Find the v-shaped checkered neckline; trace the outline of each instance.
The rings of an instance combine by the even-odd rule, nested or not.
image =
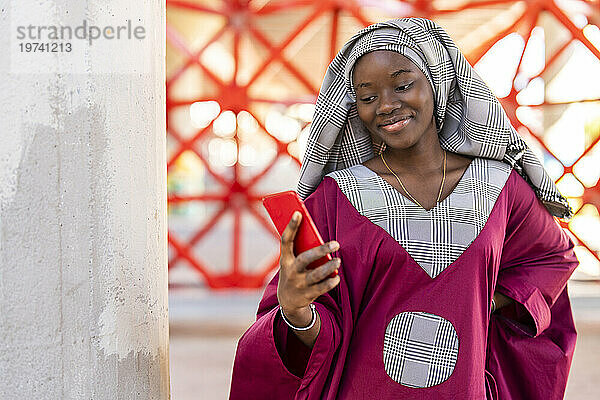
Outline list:
[[[455,192],[458,189],[465,184],[466,179],[472,175],[472,167],[476,160],[477,159],[473,159],[465,170],[457,183],[451,192],[444,198],[439,202],[436,203],[435,206],[428,210],[420,206],[412,201],[409,197],[405,196],[402,192],[397,189],[386,180],[377,173],[369,168],[362,164],[358,164],[354,167],[361,167],[368,171],[371,175],[375,176],[377,180],[383,183],[386,188],[398,193],[403,198],[410,203],[423,212],[428,213],[434,212],[436,208],[443,206]]]
[[[359,213],[383,229],[400,244],[415,261],[430,277],[434,278],[448,267],[465,251],[481,232],[512,169],[508,164],[490,159],[474,158],[451,193],[431,210],[425,210],[409,200],[378,174],[361,164],[327,174],[336,181],[340,189]]]

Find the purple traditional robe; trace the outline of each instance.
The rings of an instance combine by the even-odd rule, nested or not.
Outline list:
[[[575,344],[576,335],[565,284],[577,264],[572,242],[536,197],[529,185],[514,171],[500,162],[475,158],[451,194],[430,211],[419,209],[374,172],[361,165],[328,174],[304,202],[324,240],[338,240],[341,249],[331,255],[341,257],[340,284],[315,302],[321,321],[321,329],[312,350],[302,344],[280,318],[276,294],[278,275],[269,283],[259,306],[256,321],[239,340],[233,371],[230,398],[237,399],[460,399],[545,400],[562,399]],[[490,303],[495,289],[515,300],[514,305],[506,307],[490,317]]]

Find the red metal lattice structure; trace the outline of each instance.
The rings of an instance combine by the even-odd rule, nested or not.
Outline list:
[[[167,42],[187,60],[167,76],[167,132],[178,144],[168,161],[168,171],[185,151],[194,152],[202,162],[205,169],[213,179],[221,184],[224,190],[192,196],[170,194],[168,201],[172,204],[191,202],[215,202],[220,204],[218,210],[189,238],[184,240],[171,230],[168,235],[172,253],[168,268],[172,268],[183,259],[201,274],[207,285],[213,288],[234,287],[261,287],[269,273],[278,266],[278,256],[269,262],[262,270],[250,273],[241,271],[241,212],[248,212],[268,231],[278,238],[271,224],[258,210],[263,195],[254,188],[281,157],[289,157],[299,166],[300,160],[290,152],[288,145],[269,133],[261,119],[253,113],[251,105],[257,103],[274,103],[272,99],[249,95],[250,90],[270,64],[279,63],[296,79],[305,91],[304,96],[282,99],[276,103],[288,104],[314,102],[318,89],[307,75],[296,66],[285,54],[286,48],[317,19],[326,16],[330,22],[328,52],[329,60],[334,57],[338,49],[340,14],[349,15],[364,27],[373,22],[368,19],[359,3],[377,7],[377,1],[330,0],[310,1],[302,0],[253,2],[241,0],[214,1],[210,4],[188,0],[167,0],[167,11],[174,9],[185,10],[193,14],[214,15],[227,20],[199,49],[193,49],[167,18]],[[172,112],[181,107],[188,107],[195,102],[217,100],[221,110],[230,110],[237,114],[242,111],[253,114],[262,132],[277,142],[277,154],[262,171],[245,180],[239,179],[242,166],[237,161],[232,167],[232,179],[217,172],[195,145],[206,138],[212,127],[212,123],[186,138],[169,122]],[[395,14],[387,17],[421,16],[433,19],[475,8],[522,3],[527,5],[511,24],[466,53],[471,65],[477,63],[494,44],[512,32],[519,32],[527,44],[542,12],[550,15],[570,32],[571,37],[546,58],[546,66],[533,79],[542,75],[574,41],[579,41],[599,60],[600,52],[560,6],[552,0],[489,0],[458,2],[459,6],[447,9],[436,8],[435,2],[417,0],[400,2]],[[209,233],[226,212],[233,212],[234,220],[230,240],[233,244],[231,265],[225,273],[215,273],[193,254],[192,248]],[[211,44],[219,40],[228,31],[233,37],[230,51],[234,60],[233,79],[225,81],[202,62],[202,55]],[[205,80],[217,89],[215,96],[197,98],[178,98],[173,86],[186,70],[194,66],[199,67]],[[261,30],[260,17],[278,15],[283,18],[291,11],[300,8],[310,11],[300,23],[293,27],[284,39],[276,43]],[[239,84],[237,78],[241,63],[240,44],[242,36],[247,36],[267,50],[267,55],[252,77],[243,84]],[[541,138],[541,134],[519,121],[516,111],[519,105],[513,76],[513,84],[509,95],[500,100],[514,126],[531,134],[543,149],[559,160]],[[600,184],[593,187],[585,187],[582,199],[584,203],[593,204],[600,210]],[[589,153],[600,140],[600,133],[572,165],[563,165],[563,176],[572,172],[573,166]],[[590,11],[589,18],[598,18],[598,1],[582,1]],[[576,239],[598,259],[599,255],[573,232]],[[535,107],[542,107],[568,103],[551,103],[545,101]],[[521,54],[515,77],[524,58]],[[237,142],[237,133],[233,138]]]

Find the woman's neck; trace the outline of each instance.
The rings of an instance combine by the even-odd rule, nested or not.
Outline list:
[[[441,164],[443,161],[443,152],[436,131],[432,134],[427,134],[412,147],[404,149],[397,149],[387,146],[383,154],[386,162],[395,172],[405,172],[416,173],[420,175],[427,175],[431,173],[439,173]]]

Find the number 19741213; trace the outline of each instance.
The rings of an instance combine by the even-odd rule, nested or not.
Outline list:
[[[19,48],[21,52],[51,52],[55,53],[68,52],[72,52],[72,44],[69,42],[64,43],[50,42],[19,42]]]

